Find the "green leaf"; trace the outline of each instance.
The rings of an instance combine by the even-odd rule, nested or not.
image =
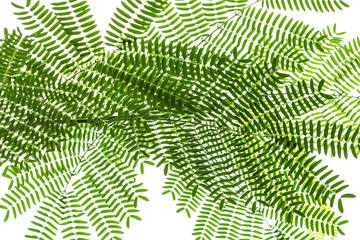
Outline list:
[[[195,197],[198,189],[198,185],[195,185],[195,186],[192,191],[192,197]]]
[[[341,213],[345,212],[344,211],[342,200],[341,197],[338,201],[338,208]]]
[[[25,8],[21,6],[16,4],[13,2],[10,3],[16,8],[20,9],[24,9]]]
[[[320,92],[320,95],[326,99],[330,99],[330,100],[334,98],[332,95],[327,94]]]
[[[8,222],[7,221],[9,218],[10,212],[11,211],[7,210],[4,218],[4,222]]]
[[[143,123],[144,127],[147,132],[151,132],[151,130],[149,126],[146,121],[143,121]]]
[[[357,197],[353,194],[344,194],[340,197],[343,198],[355,198]]]
[[[320,81],[318,85],[318,90],[320,93],[325,82],[323,79],[321,80]]]

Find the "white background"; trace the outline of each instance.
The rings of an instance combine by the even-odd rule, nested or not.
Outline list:
[[[191,235],[193,226],[195,222],[195,218],[188,219],[184,212],[177,214],[175,205],[170,196],[162,196],[162,185],[164,178],[161,170],[157,169],[147,168],[142,179],[145,183],[145,187],[150,190],[147,195],[150,199],[149,203],[140,202],[142,222],[133,221],[130,230],[127,230],[122,239],[126,240],[189,240],[194,239]],[[329,165],[331,169],[334,169],[334,174],[339,174],[341,179],[344,179],[351,186],[346,190],[358,196],[359,198],[344,200],[345,211],[344,218],[351,222],[343,226],[342,229],[346,233],[346,237],[341,237],[336,239],[356,240],[360,239],[360,159],[338,159],[321,156],[324,160],[323,164]],[[346,31],[345,39],[350,40],[355,37],[360,35],[360,1],[345,1],[350,4],[350,8],[334,13],[298,12],[283,12],[296,19],[304,21],[312,26],[320,29],[328,26],[332,26],[336,22],[338,32]],[[6,240],[21,240],[26,233],[35,210],[35,209],[19,217],[15,220],[11,219],[6,223],[0,223],[0,238]],[[113,0],[88,0],[100,29],[104,32],[115,7],[120,7],[119,1]],[[2,28],[14,29],[21,24],[12,13],[14,9],[11,5],[11,0],[0,0],[0,36],[2,36]],[[7,190],[7,184],[4,180],[0,179],[0,196]],[[25,4],[26,0],[13,0],[19,4]],[[4,212],[0,212],[0,219],[2,219]],[[43,0],[42,2],[50,2],[47,0]]]

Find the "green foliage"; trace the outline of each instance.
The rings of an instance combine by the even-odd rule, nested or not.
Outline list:
[[[216,239],[323,239],[344,234],[340,227],[348,221],[340,219],[344,210],[343,199],[356,197],[346,191],[348,185],[324,165],[316,154],[323,153],[335,157],[358,157],[360,138],[358,109],[360,105],[356,90],[359,84],[360,39],[342,45],[341,33],[336,33],[336,28],[319,30],[285,16],[275,14],[265,8],[298,10],[333,11],[348,6],[343,1],[258,1],[251,3],[245,0],[219,1],[137,1],[125,0],[120,2],[109,24],[110,29],[103,40],[86,1],[70,0],[52,1],[50,9],[38,1],[27,0],[25,5],[14,4],[18,18],[25,26],[26,36],[18,30],[9,33],[6,29],[0,52],[1,103],[0,118],[0,160],[3,177],[9,180],[8,192],[1,198],[0,208],[4,210],[4,220],[18,217],[35,206],[38,210],[26,239],[52,239],[56,236],[66,239],[119,239],[134,220],[141,220],[138,205],[139,201],[149,201],[143,193],[147,191],[136,179],[139,172],[143,174],[146,165],[162,167],[167,178],[163,194],[170,194],[177,203],[178,211],[197,218],[193,234],[195,240]]]
[[[297,11],[301,10],[305,11],[308,10],[312,10],[318,12],[330,12],[330,11],[334,12],[339,9],[341,10],[346,7],[350,6],[342,0],[313,0],[311,1],[307,0],[301,1],[303,0],[265,0],[262,2],[262,6],[266,6],[268,8],[276,9],[293,10],[297,10]]]

